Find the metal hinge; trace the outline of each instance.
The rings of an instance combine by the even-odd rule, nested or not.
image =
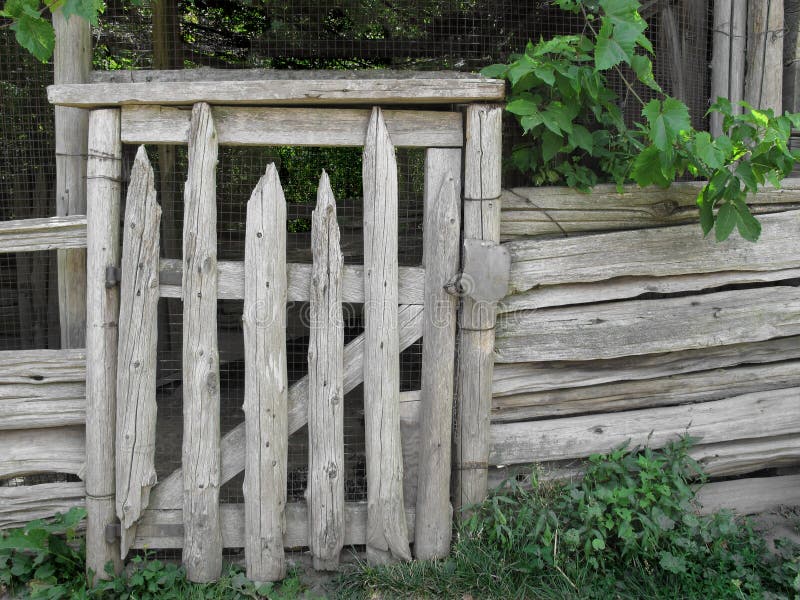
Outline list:
[[[115,540],[121,538],[121,523],[111,523],[106,525],[104,533],[106,543],[113,544]]]
[[[505,247],[494,242],[474,239],[465,239],[463,246],[462,272],[445,286],[447,292],[456,295],[467,296],[477,302],[496,302],[505,297],[508,290],[511,260],[508,251]]]
[[[114,287],[120,283],[121,279],[121,268],[111,265],[106,267],[105,276],[105,284],[106,288],[110,288]]]

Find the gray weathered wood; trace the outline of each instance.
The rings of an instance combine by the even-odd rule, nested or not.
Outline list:
[[[738,104],[744,97],[746,38],[747,10],[747,0],[715,0],[713,21],[711,101],[715,102],[718,97],[730,98],[735,113],[739,113],[741,109]],[[714,112],[711,116],[711,132],[715,137],[722,134],[722,116]]]
[[[318,187],[316,208],[312,217],[312,238],[313,272],[311,280],[309,367],[308,435],[309,439],[309,483],[307,494],[309,525],[309,546],[312,554],[314,568],[318,570],[336,570],[345,535],[344,494],[344,424],[343,353],[342,272],[343,262],[335,201],[327,174],[323,171]]]
[[[420,457],[416,505],[415,557],[425,560],[448,556],[452,534],[452,508],[450,502],[451,454],[454,388],[454,362],[443,357],[455,357],[455,339],[457,299],[444,289],[458,274],[459,254],[461,187],[461,152],[457,150],[429,149],[426,154],[423,241],[423,259],[425,266],[426,284],[422,368],[422,411],[418,453]]]
[[[783,37],[783,110],[796,113],[800,108],[800,2],[796,0],[784,0],[784,21],[785,33]]]
[[[522,292],[537,286],[600,281],[613,278],[638,276],[657,277],[727,271],[767,271],[800,267],[800,210],[759,217],[763,226],[763,235],[757,245],[737,237],[722,244],[709,237],[703,237],[696,225],[690,225],[610,233],[556,240],[536,240],[516,241],[506,244],[512,259],[510,279],[510,293]]]
[[[67,482],[20,486],[8,486],[0,487],[0,530],[21,527],[33,520],[49,518],[58,513],[64,514],[73,507],[80,507],[84,505],[85,491],[83,482]]]
[[[221,483],[225,483],[244,469],[245,439],[245,426],[241,423],[222,437],[221,444]],[[344,349],[343,358],[344,372],[343,387],[345,395],[363,382],[364,370],[364,333],[347,344]],[[288,431],[291,436],[308,422],[308,407],[309,383],[307,375],[291,386],[288,395]],[[423,306],[401,306],[398,313],[398,320],[400,351],[404,350],[422,337],[423,319]],[[181,507],[182,481],[182,469],[178,469],[155,487],[151,495],[151,505],[163,508],[177,508]]]
[[[68,427],[42,428],[23,430],[12,430],[0,431],[0,478],[13,477],[41,473],[54,472],[78,475],[83,478],[88,476],[85,467],[90,467],[92,462],[87,462],[84,426],[70,426]]]
[[[239,261],[219,261],[218,266],[219,281],[218,286],[218,299],[242,299],[244,295],[244,263]],[[424,286],[425,270],[418,267],[399,267],[399,302],[404,305],[422,305],[424,301]],[[311,264],[288,263],[288,302],[308,302],[310,298],[310,284],[312,268]],[[343,269],[342,290],[342,301],[346,303],[364,303],[364,271],[362,266],[345,265]],[[180,259],[161,259],[160,288],[161,297],[180,298],[182,270]]]
[[[183,259],[185,263],[182,286],[184,311],[183,320],[183,470],[185,543],[183,547],[183,560],[189,580],[200,582],[212,581],[220,576],[222,565],[222,542],[219,519],[220,455],[220,408],[217,328],[216,173],[218,146],[210,107],[206,104],[196,104],[193,109],[188,158],[189,169],[184,194]]]
[[[573,234],[619,230],[627,230],[685,224],[698,222],[697,197],[704,182],[680,182],[665,190],[654,186],[643,188],[632,185],[624,186],[621,194],[613,184],[596,185],[589,194],[565,187],[516,188],[502,190],[501,240],[505,241],[529,237],[566,237]],[[748,198],[748,204],[755,215],[800,208],[800,179],[786,179],[779,190],[767,186]]]
[[[610,382],[651,379],[752,363],[760,364],[800,358],[800,337],[791,336],[752,343],[743,343],[712,347],[705,347],[686,351],[578,362],[563,362],[500,364],[495,367],[492,390],[495,397],[577,387],[602,385]]]
[[[752,478],[710,483],[702,487],[697,494],[696,501],[701,507],[701,512],[707,514],[725,508],[731,509],[734,513],[742,515],[761,513],[778,509],[783,506],[789,506],[794,507],[800,504],[800,475],[788,475],[784,476]]]
[[[245,362],[245,393],[244,404],[246,439],[245,448],[245,470],[243,487],[245,508],[245,558],[248,578],[258,582],[277,581],[286,577],[286,567],[282,541],[285,528],[285,510],[287,487],[287,451],[288,447],[287,410],[286,304],[287,300],[286,249],[286,203],[275,165],[271,162],[253,191],[247,206],[245,249],[245,297],[243,311]]]
[[[132,169],[126,197],[121,272],[118,361],[117,366],[116,467],[116,511],[121,523],[120,553],[123,561],[135,537],[135,527],[143,509],[147,507],[150,490],[157,480],[155,467],[156,417],[157,324],[159,260],[159,230],[161,209],[157,203],[153,172],[145,149],[142,145],[138,150]]]
[[[398,266],[398,189],[395,151],[380,109],[373,108],[364,145],[363,167],[364,203],[364,313],[365,331],[364,354],[364,401],[366,440],[368,515],[367,556],[372,564],[411,559],[406,522],[403,516],[403,472],[399,409]]]
[[[87,272],[86,389],[86,472],[85,479],[87,498],[87,568],[104,578],[106,562],[112,561],[116,569],[121,568],[118,542],[107,542],[104,528],[115,520],[115,458],[116,384],[119,299],[119,287],[106,285],[108,270],[120,267],[121,142],[119,109],[93,110],[89,120],[87,178]]]
[[[795,434],[800,426],[800,412],[795,409],[800,387],[747,394],[717,401],[598,415],[591,415],[515,423],[492,424],[490,464],[497,465],[531,462],[565,460],[586,457],[594,453],[605,453],[624,443],[659,447],[680,435],[688,435],[706,444],[722,442],[733,439],[768,437]]]
[[[334,79],[312,79],[296,80],[280,79],[252,81],[185,82],[179,86],[169,83],[154,82],[146,83],[97,83],[82,85],[56,85],[48,87],[48,100],[55,105],[82,107],[111,106],[134,104],[186,105],[204,102],[225,105],[258,105],[383,104],[448,104],[465,102],[503,100],[505,93],[505,81],[476,77],[471,78],[357,79],[340,80]]]
[[[82,349],[43,350],[12,350],[0,351],[0,384],[31,384],[40,383],[44,385],[51,383],[72,383],[86,381],[86,350]]]
[[[730,369],[722,369],[643,380],[626,380],[598,385],[507,396],[500,396],[493,399],[492,422],[504,422],[557,417],[577,414],[602,413],[716,400],[745,393],[800,386],[800,361],[789,361],[757,365],[748,365]]]
[[[655,300],[633,300],[594,305],[548,309],[505,314],[498,319],[495,355],[497,362],[518,362],[560,360],[590,360],[685,350],[720,345],[758,341],[800,334],[800,288],[788,286],[779,286]]]
[[[279,108],[219,106],[212,109],[220,145],[247,146],[282,145],[303,146],[363,146],[370,115],[370,110],[355,109]],[[396,147],[459,147],[463,145],[462,117],[457,112],[390,110],[384,112],[387,128]],[[187,144],[190,119],[188,111],[174,106],[126,106],[122,110],[122,138],[124,143]]]
[[[87,151],[89,120],[88,111],[64,107],[55,107],[56,198],[56,213],[60,216],[84,215],[87,211]],[[81,249],[58,251],[58,289],[62,347],[83,347],[86,343],[87,311],[87,296],[86,251]],[[83,84],[88,81],[92,58],[91,28],[89,22],[81,17],[67,18],[62,10],[54,10],[52,16],[55,39],[53,58],[54,84]],[[101,568],[100,577],[106,576]]]
[[[5,221],[0,224],[0,253],[23,252],[57,249],[86,248],[86,217],[82,215]]]
[[[491,407],[491,385],[494,360],[493,353],[496,303],[477,302],[465,296],[460,304],[457,379],[459,408],[456,426],[455,449],[456,488],[455,497],[457,508],[483,501],[487,491],[487,458],[489,450],[489,419]],[[468,107],[466,117],[466,142],[464,152],[464,186],[463,235],[464,239],[478,239],[493,242],[499,242],[502,144],[502,107],[487,105],[473,105]]]
[[[746,72],[744,99],[754,107],[774,110],[776,115],[782,114],[783,76],[784,0],[748,0],[748,18]]]
[[[147,510],[138,529],[139,534],[135,544],[137,548],[181,548],[184,540],[183,533],[182,515],[180,510]],[[309,546],[307,509],[305,503],[297,502],[287,504],[286,511],[287,526],[283,541],[284,548],[295,549]],[[223,504],[220,509],[224,546],[228,548],[240,548],[244,546],[244,511],[241,504]],[[367,538],[367,502],[354,502],[345,504],[345,535],[344,544],[349,545],[365,545]],[[415,508],[407,507],[402,512],[409,530],[413,534],[415,515]]]

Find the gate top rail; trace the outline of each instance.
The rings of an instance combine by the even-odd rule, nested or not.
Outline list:
[[[57,105],[87,108],[137,104],[186,105],[201,102],[218,105],[286,105],[439,104],[500,101],[505,97],[505,81],[475,75],[451,72],[407,73],[396,71],[383,71],[367,75],[361,72],[321,71],[295,72],[289,77],[286,72],[259,70],[243,79],[242,72],[224,75],[203,70],[195,76],[204,78],[198,81],[191,75],[176,75],[193,71],[151,71],[129,76],[133,81],[120,83],[103,81],[94,83],[53,85],[48,87],[48,101]]]

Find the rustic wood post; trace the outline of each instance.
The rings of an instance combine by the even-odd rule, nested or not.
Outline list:
[[[782,114],[783,82],[783,45],[784,23],[783,0],[748,0],[748,11],[747,64],[745,87],[745,100],[756,108],[773,109],[776,115]]]
[[[282,580],[286,574],[283,540],[286,526],[288,423],[286,332],[287,277],[286,254],[286,204],[275,164],[270,163],[253,192],[247,206],[245,249],[245,297],[243,311],[245,366],[245,389],[244,408],[246,429],[244,491],[245,511],[245,552],[247,575],[250,579],[261,582]]]
[[[364,317],[365,321],[364,384],[368,503],[367,556],[369,562],[376,564],[411,559],[402,490],[403,472],[399,406],[398,273],[398,189],[395,150],[388,133],[381,110],[375,107],[368,125],[363,157],[364,213]]]
[[[450,503],[451,455],[452,447],[454,362],[442,358],[455,356],[455,339],[457,298],[444,289],[458,274],[461,206],[461,149],[432,149],[426,151],[425,176],[423,245],[423,260],[425,267],[425,290],[421,412],[419,422],[419,461],[415,529],[415,556],[420,559],[442,558],[448,554],[452,535],[452,507]]]
[[[105,565],[111,561],[116,572],[121,568],[118,540],[108,533],[115,519],[115,472],[114,449],[116,411],[117,325],[119,309],[118,269],[120,264],[119,234],[120,230],[121,158],[120,112],[117,108],[91,111],[88,134],[87,192],[87,312],[89,319],[86,335],[86,470],[84,479],[86,490],[87,524],[86,540],[87,568],[101,578],[106,578]]]
[[[120,555],[123,561],[135,538],[137,521],[148,504],[150,489],[156,483],[155,456],[157,406],[156,402],[157,316],[159,293],[159,229],[161,209],[157,203],[153,172],[145,148],[140,146],[132,169],[128,188],[124,223],[120,295],[119,346],[117,376],[116,497],[116,511],[121,523],[121,542]]]
[[[489,438],[496,302],[477,302],[465,295],[461,305],[457,378],[459,405],[456,441],[456,478],[457,482],[456,503],[459,508],[484,500],[487,492]],[[499,242],[502,139],[502,107],[476,104],[467,107],[464,158],[464,195],[463,238]]]
[[[742,112],[738,104],[744,97],[745,64],[747,25],[747,0],[714,0],[711,102],[715,102],[718,97],[728,98],[732,101],[734,113]],[[711,114],[711,131],[714,136],[722,134],[722,116],[718,114]]]
[[[184,196],[183,258],[184,262],[182,289],[184,310],[183,319],[183,454],[184,497],[183,508],[184,532],[183,560],[189,581],[206,582],[219,578],[222,566],[222,541],[219,512],[220,462],[220,412],[217,322],[216,170],[218,151],[218,142],[209,104],[199,103],[193,106],[188,151],[189,167]]]
[[[343,260],[335,201],[327,173],[323,171],[317,193],[317,204],[312,216],[312,268],[310,314],[308,423],[309,427],[309,478],[308,499],[309,545],[312,553],[314,568],[318,570],[336,570],[345,535],[344,498],[344,393],[342,287]]]
[[[792,112],[797,112],[800,108],[800,0],[784,0],[784,16],[785,34],[783,42],[783,61],[784,65],[783,82],[783,109]]]
[[[85,214],[87,210],[86,183],[88,124],[89,116],[86,110],[59,106],[55,106],[56,185],[56,211],[59,216],[79,214]],[[86,250],[80,249],[58,250],[58,279],[61,344],[64,348],[79,348],[85,346],[87,299]],[[53,57],[54,65],[54,84],[86,83],[89,77],[92,50],[90,23],[74,14],[68,19],[64,17],[62,10],[56,10],[52,16],[56,37]]]

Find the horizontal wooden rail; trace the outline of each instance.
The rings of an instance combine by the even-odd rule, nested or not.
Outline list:
[[[244,263],[240,261],[218,261],[218,299],[244,299]],[[424,301],[424,269],[417,267],[399,267],[399,290],[400,304],[415,305],[422,305]],[[289,263],[288,268],[288,301],[307,302],[310,297],[311,264]],[[162,259],[160,265],[160,292],[162,297],[181,298],[182,261],[178,259]],[[364,278],[362,266],[345,266],[343,270],[342,291],[342,301],[349,303],[364,303]]]
[[[70,426],[36,429],[0,431],[0,478],[21,476],[31,474],[51,472],[79,475],[83,473],[85,458],[85,435],[83,426]]]
[[[220,145],[245,146],[265,146],[280,145],[303,146],[364,146],[370,110],[357,109],[281,108],[220,106],[212,109]],[[388,110],[384,112],[386,124],[395,146],[400,147],[459,147],[463,145],[462,114],[453,112]],[[191,111],[179,108],[160,106],[129,106],[122,109],[121,135],[123,143],[140,144],[187,144]]]
[[[58,513],[65,513],[73,507],[81,507],[85,505],[85,490],[83,482],[61,482],[24,486],[0,487],[0,530],[4,529],[20,527],[32,520],[51,517]]]
[[[752,478],[710,483],[700,489],[696,498],[702,512],[707,514],[721,509],[728,508],[739,514],[747,515],[765,512],[777,509],[783,506],[797,506],[800,502],[800,475],[787,475],[785,476]]]
[[[55,249],[86,248],[86,217],[82,215],[4,221],[0,222],[0,253],[41,251]]]
[[[505,81],[477,77],[471,78],[356,79],[340,80],[325,79],[241,81],[187,82],[178,85],[158,82],[109,84],[104,83],[52,85],[48,87],[48,99],[52,104],[85,108],[118,106],[132,104],[188,105],[203,102],[220,105],[266,105],[383,104],[444,104],[503,100],[505,93]]]

